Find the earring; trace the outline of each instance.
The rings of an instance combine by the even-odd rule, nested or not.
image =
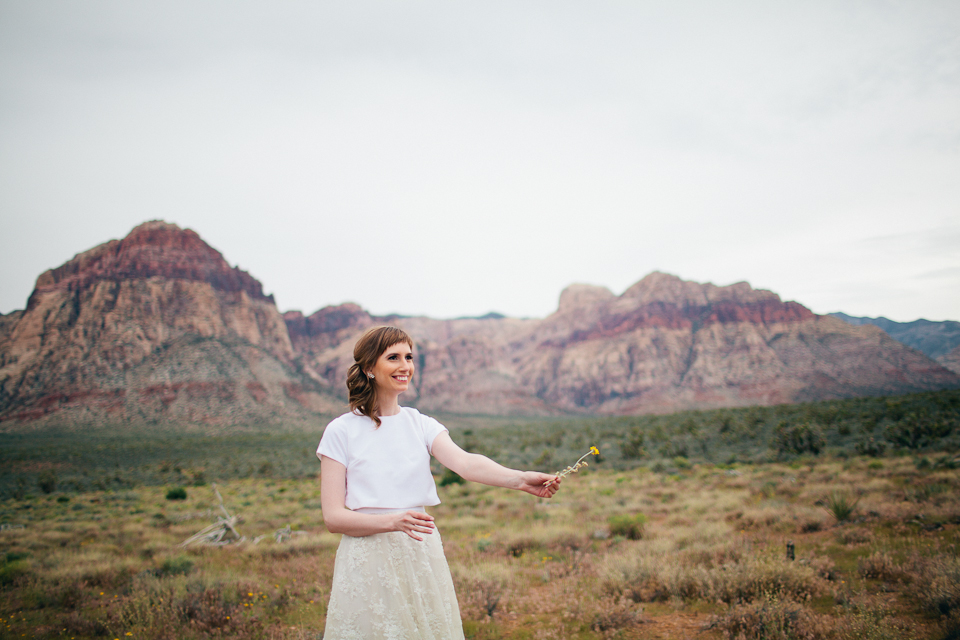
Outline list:
[[[370,373],[367,373],[368,378],[372,380],[375,378],[374,374]]]

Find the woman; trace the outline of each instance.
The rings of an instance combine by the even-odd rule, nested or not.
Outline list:
[[[551,498],[560,484],[556,475],[510,470],[481,455],[465,452],[453,442],[444,426],[414,409],[400,406],[397,398],[407,389],[414,374],[413,341],[404,331],[394,327],[378,327],[368,330],[357,343],[347,378],[351,411],[332,421],[325,430],[316,455],[321,459],[321,505],[326,527],[333,533],[343,534],[336,558],[324,640],[418,639],[449,640],[463,637],[457,600],[434,519],[424,508],[440,504],[430,467],[430,456],[468,480],[524,491],[539,497]]]

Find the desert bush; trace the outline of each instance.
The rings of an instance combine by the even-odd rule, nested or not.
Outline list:
[[[915,570],[916,574],[916,581],[925,586],[917,592],[917,596],[922,606],[928,611],[941,616],[956,616],[960,610],[960,558],[952,555],[939,555],[920,562]]]
[[[642,623],[643,609],[628,598],[613,599],[609,598],[601,598],[597,604],[597,609],[593,616],[590,625],[591,629],[602,634],[606,637],[621,629],[632,627]]]
[[[868,579],[874,579],[888,581],[897,581],[906,579],[908,575],[901,564],[897,564],[889,553],[881,551],[877,551],[868,557],[859,559],[857,572],[860,577]]]
[[[944,483],[923,483],[911,488],[906,488],[904,492],[906,499],[915,502],[925,502],[933,498],[941,496],[950,493],[951,485]]]
[[[479,565],[451,567],[462,615],[472,620],[485,619],[492,619],[505,596],[506,585],[510,577],[509,572],[506,568],[498,564],[488,563]]]
[[[29,564],[26,554],[7,553],[4,561],[0,566],[0,587],[5,586],[12,585],[22,580],[29,572]]]
[[[622,458],[629,460],[639,459],[646,456],[646,452],[644,448],[644,434],[635,429],[620,444],[620,453]]]
[[[837,530],[835,536],[838,542],[845,545],[860,544],[868,542],[873,539],[873,534],[869,529],[849,527],[844,527]]]
[[[821,429],[818,425],[805,422],[798,424],[790,424],[782,420],[775,430],[773,445],[780,457],[810,453],[817,455],[825,448],[826,442]]]
[[[603,593],[616,599],[625,596],[637,603],[644,602],[667,601],[671,595],[666,576],[668,565],[666,557],[660,553],[633,557],[627,557],[622,554],[610,556],[602,568],[601,589]]]
[[[840,640],[911,640],[916,637],[911,628],[890,616],[890,612],[882,605],[868,604],[861,599],[857,599],[845,605],[849,610],[846,615],[838,617],[834,624],[834,635]]]
[[[731,604],[752,602],[767,593],[781,598],[802,601],[823,593],[826,583],[818,573],[820,568],[806,563],[788,561],[779,554],[765,553],[742,556],[739,560],[711,566],[677,562],[674,555],[658,553],[630,558],[614,557],[601,569],[601,592],[613,596],[623,595],[636,602],[666,601],[673,597],[688,600],[722,601]]]
[[[507,545],[507,552],[512,556],[518,558],[522,556],[529,551],[540,548],[540,545],[538,541],[531,537],[521,537],[510,541]]]
[[[37,484],[43,493],[48,494],[52,493],[57,488],[57,477],[55,473],[49,469],[38,474]]]
[[[858,454],[873,457],[881,457],[884,453],[886,449],[886,443],[882,440],[877,442],[872,436],[858,441],[855,446],[855,450]],[[873,468],[882,468],[882,463],[877,467],[870,467]]]
[[[800,562],[804,562],[814,570],[818,576],[828,581],[833,581],[837,579],[837,573],[836,566],[833,560],[826,556],[815,556]]]
[[[79,612],[73,611],[60,617],[57,626],[61,628],[71,636],[101,637],[107,635],[108,630],[101,620],[93,620],[83,617]]]
[[[823,529],[823,523],[821,520],[813,519],[808,519],[801,522],[798,527],[799,532],[804,533],[810,533],[819,531]]]
[[[638,514],[632,515],[614,515],[609,517],[608,520],[611,535],[624,537],[631,540],[639,540],[643,537],[644,526],[647,521],[646,515]]]
[[[187,498],[187,493],[184,487],[173,487],[168,489],[165,496],[167,501],[186,500]]]
[[[949,435],[952,430],[952,425],[950,420],[941,415],[934,415],[923,409],[911,412],[895,423],[887,427],[884,434],[885,438],[896,445],[911,449],[920,449],[928,446]]]
[[[844,522],[850,519],[854,513],[860,497],[853,499],[848,493],[841,491],[834,491],[823,501],[823,506],[826,511],[835,518],[837,522]]]
[[[821,640],[829,637],[832,625],[799,603],[774,597],[765,597],[752,604],[734,606],[723,615],[712,619],[706,627],[721,630],[725,638],[749,640]]]
[[[160,567],[160,574],[169,576],[180,575],[184,575],[188,573],[193,569],[194,563],[189,557],[181,555],[164,560]]]
[[[721,600],[728,603],[752,602],[766,594],[772,594],[780,598],[802,601],[820,594],[823,590],[824,584],[816,569],[806,564],[786,560],[780,553],[774,554],[768,553],[747,557],[740,563],[725,566],[722,570],[713,570],[711,577],[711,587],[707,595],[713,600]]]
[[[438,484],[442,487],[448,486],[454,484],[461,485],[466,483],[465,479],[460,476],[455,472],[450,469],[445,468]]]
[[[215,586],[194,594],[189,594],[179,600],[177,606],[180,619],[190,627],[202,633],[232,636],[233,627],[247,622],[237,615],[239,606],[236,600],[228,596],[223,587]]]

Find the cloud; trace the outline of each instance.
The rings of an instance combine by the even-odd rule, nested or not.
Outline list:
[[[67,3],[50,12],[45,4],[0,1],[0,209],[6,233],[0,239],[0,310],[22,307],[37,274],[152,217],[193,228],[277,295],[281,307],[306,310],[353,299],[374,311],[456,316],[497,310],[514,315],[546,315],[569,282],[590,281],[621,291],[654,268],[720,284],[745,280],[815,307],[901,317],[937,313],[960,317],[960,303],[919,274],[954,268],[959,237],[956,225],[960,90],[960,11],[955,3],[856,6],[841,4],[586,4],[571,2],[485,3],[481,5],[361,3]]]

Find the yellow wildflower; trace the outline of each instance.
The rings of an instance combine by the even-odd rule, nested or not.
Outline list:
[[[558,472],[555,474],[558,478],[562,478],[570,474],[578,471],[582,467],[588,466],[588,464],[583,460],[590,455],[599,455],[599,449],[595,446],[591,446],[589,451],[580,458],[574,465],[570,466],[563,470]],[[554,483],[553,479],[544,483],[544,486],[548,486]]]

